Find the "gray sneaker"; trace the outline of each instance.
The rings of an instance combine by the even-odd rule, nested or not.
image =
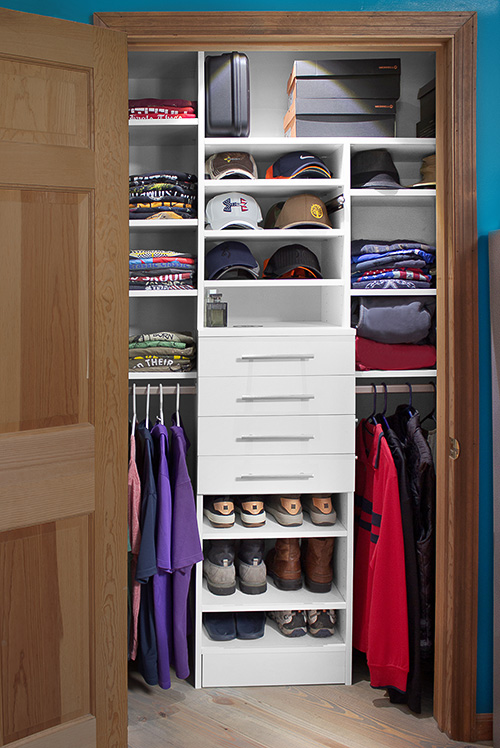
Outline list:
[[[297,526],[303,524],[303,518],[301,502],[299,494],[289,494],[287,495],[272,495],[266,497],[265,504],[267,512],[273,516],[279,524],[286,526]]]
[[[267,591],[267,584],[266,577],[267,573],[266,566],[263,559],[264,551],[264,540],[259,539],[253,540],[241,540],[236,559],[236,566],[239,579],[239,584],[241,592],[248,594],[261,594]]]
[[[336,522],[337,516],[332,504],[332,499],[331,494],[325,493],[308,495],[302,495],[301,500],[303,511],[309,513],[312,523],[316,525],[332,525]]]
[[[286,610],[284,611],[268,611],[267,614],[270,619],[276,622],[281,633],[289,637],[299,637],[305,635],[307,630],[306,615],[304,611],[296,611]]]
[[[224,540],[215,540],[210,543],[204,554],[203,569],[203,574],[206,580],[209,591],[216,595],[229,595],[234,593],[236,589],[236,572],[234,564],[235,552],[235,546],[233,542]]]
[[[307,610],[307,629],[312,636],[320,638],[331,636],[335,633],[336,614],[335,610],[331,609],[325,610]]]

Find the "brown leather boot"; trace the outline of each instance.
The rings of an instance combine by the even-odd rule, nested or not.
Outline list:
[[[326,593],[330,591],[332,585],[333,577],[332,557],[333,553],[334,538],[329,537],[327,538],[308,538],[302,540],[302,563],[304,570],[306,587],[313,592]]]
[[[276,540],[275,547],[268,552],[266,559],[267,572],[271,577],[278,588],[284,590],[296,590],[302,588],[299,538],[281,538]]]

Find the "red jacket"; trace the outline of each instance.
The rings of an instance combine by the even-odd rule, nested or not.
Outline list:
[[[355,501],[355,548],[354,571],[353,640],[354,647],[366,653],[372,687],[393,687],[405,692],[409,665],[409,643],[404,549],[397,472],[381,427],[362,419],[357,430],[357,455]]]

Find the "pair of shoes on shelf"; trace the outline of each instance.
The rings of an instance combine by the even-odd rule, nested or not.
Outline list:
[[[303,495],[297,494],[275,495],[266,497],[265,503],[266,509],[276,520],[280,524],[286,526],[300,526],[303,522],[303,511],[308,513],[313,524],[318,525],[333,525],[336,520],[336,513],[333,507],[331,494],[321,493],[319,494],[307,494]]]
[[[244,640],[250,640],[263,637],[265,628],[265,613],[261,611],[250,611],[248,612],[216,612],[203,614],[203,623],[208,635],[212,640],[221,641],[228,641],[236,638]]]
[[[263,594],[267,588],[266,573],[266,566],[264,562],[264,539],[250,539],[240,541],[236,552],[237,545],[235,541],[225,540],[214,540],[210,541],[204,553],[203,572],[209,591],[217,595],[229,595],[234,593],[236,589],[236,574],[238,574],[240,590],[246,594]]]
[[[332,555],[333,556],[334,537],[324,538],[303,538],[301,544],[298,538],[277,538],[274,548],[269,551],[266,558],[267,573],[271,577],[278,588],[284,590],[299,590],[302,586],[302,571],[304,571],[305,586],[313,592],[326,593],[330,591],[333,579]]]
[[[322,609],[324,610],[271,611],[267,613],[268,617],[275,621],[281,633],[289,637],[299,637],[305,635],[307,631],[311,635],[318,638],[328,637],[333,635],[335,630],[336,616],[335,610],[331,609]]]
[[[264,525],[266,518],[263,500],[258,497],[251,495],[246,496],[208,496],[204,497],[204,505],[203,512],[213,526],[219,528],[225,528],[234,525],[236,513],[240,515],[241,523],[247,527],[258,527]]]

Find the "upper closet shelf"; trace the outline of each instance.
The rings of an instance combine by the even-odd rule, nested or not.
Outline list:
[[[326,239],[345,235],[342,229],[309,229],[311,230],[290,229],[240,230],[235,230],[205,230],[205,238],[208,240],[218,240],[222,241],[231,239],[234,240],[246,241],[250,239],[253,241],[266,241],[270,239],[281,239],[285,242],[291,240]]]
[[[437,373],[436,369],[421,369],[419,370],[381,370],[355,371],[356,378],[362,378],[366,379],[375,378],[423,378],[436,377]]]
[[[135,146],[144,146],[173,145],[180,144],[184,145],[195,144],[197,141],[199,119],[195,118],[190,119],[140,120],[129,120],[129,144]]]
[[[198,226],[198,219],[169,219],[147,220],[129,219],[129,226],[131,229],[144,230],[153,230],[153,229],[173,227],[178,228],[192,228]]]
[[[329,195],[335,188],[342,189],[344,185],[343,181],[338,179],[311,179],[275,180],[271,179],[255,180],[232,180],[205,180],[204,187],[206,195],[213,195],[233,191],[248,193],[257,196],[279,197],[284,195],[289,196],[293,194],[308,193],[312,192],[319,195]]]
[[[435,205],[436,189],[410,189],[388,190],[366,189],[350,189],[351,198],[355,206],[360,206],[364,207],[373,206],[390,206],[392,205],[400,207],[420,207],[418,208]]]
[[[350,292],[351,296],[355,297],[378,296],[395,296],[399,297],[404,296],[436,296],[436,289],[422,289],[352,289]]]
[[[196,297],[198,293],[196,289],[188,289],[184,290],[180,289],[174,289],[172,290],[157,291],[153,290],[129,290],[129,297],[147,298],[166,297]]]
[[[274,137],[267,138],[259,137],[251,137],[247,138],[205,138],[205,150],[207,154],[229,150],[235,150],[249,152],[255,156],[269,159],[270,164],[281,153],[291,152],[303,150],[312,151],[317,154],[339,152],[349,140],[344,138],[296,138]]]

